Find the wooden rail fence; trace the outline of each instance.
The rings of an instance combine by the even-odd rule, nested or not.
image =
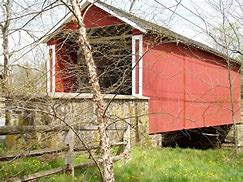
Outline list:
[[[56,126],[40,125],[42,126],[0,126],[0,135],[12,135],[23,134],[49,132],[57,132],[66,131],[65,137],[64,141],[65,147],[55,148],[48,148],[36,150],[27,151],[16,153],[6,153],[0,154],[0,161],[7,161],[19,158],[35,156],[40,156],[46,154],[61,153],[65,153],[64,162],[65,166],[52,169],[35,173],[36,174],[27,175],[20,177],[12,178],[11,181],[29,181],[37,179],[43,177],[55,174],[64,172],[69,174],[74,175],[74,169],[79,168],[94,166],[96,165],[94,161],[80,164],[76,165],[73,164],[74,157],[76,152],[99,149],[100,147],[99,145],[75,146],[74,137],[75,139],[75,134],[73,130],[80,132],[81,131],[96,131],[99,129],[98,126],[84,126],[76,125],[71,127],[66,125]],[[119,146],[119,154],[113,157],[113,160],[116,161],[120,159],[120,154],[125,151],[130,151],[130,125],[126,124],[126,126],[122,127],[117,127],[111,126],[106,129],[109,131],[123,131],[123,137],[122,141],[118,141],[110,145],[113,146]],[[103,161],[100,159],[95,162],[100,163]]]

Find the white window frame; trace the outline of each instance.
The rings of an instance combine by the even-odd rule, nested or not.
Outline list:
[[[51,79],[50,81],[51,77],[50,79],[51,74],[50,76],[50,69],[51,71],[50,67],[50,63],[52,60],[51,61],[49,56],[49,59],[47,61],[46,72],[47,76],[46,74],[47,78],[46,76],[47,84],[47,93],[49,96],[50,90],[50,89],[51,83],[50,85]],[[49,47],[49,53],[51,49],[51,46],[47,46]],[[48,55],[50,56],[50,54]]]
[[[143,94],[143,35],[136,35],[132,36],[132,70],[132,95],[137,95],[136,92],[136,67],[135,69],[136,61],[136,42],[138,39],[139,43],[139,64],[138,62],[139,70],[138,68],[139,76],[139,86],[138,95],[142,96]]]
[[[56,83],[55,85],[56,77],[55,79],[56,71],[55,67],[56,63],[56,47],[55,45],[51,45],[52,46],[49,46],[50,51],[51,49],[52,56],[51,54],[52,59],[47,61],[47,93],[50,94],[54,95],[55,93]],[[52,84],[52,89],[51,86],[51,82]],[[52,74],[50,73],[52,70]],[[51,61],[52,64],[50,64]],[[52,65],[52,68],[51,66]]]

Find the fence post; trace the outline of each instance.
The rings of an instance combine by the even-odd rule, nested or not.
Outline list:
[[[129,155],[130,154],[131,146],[131,124],[129,123],[126,124],[126,129],[124,133],[123,141],[126,142],[125,148],[124,151],[126,153]]]
[[[0,95],[0,126],[5,126],[6,124],[6,110],[5,99],[2,95],[1,93]],[[0,140],[5,140],[6,138],[6,136],[0,136]]]
[[[70,130],[69,128],[69,130],[66,135],[65,138],[64,142],[65,144],[68,148],[68,150],[65,156],[64,163],[65,161],[65,173],[69,174],[73,176],[74,176],[74,166],[73,162],[74,152],[74,133],[71,128]]]

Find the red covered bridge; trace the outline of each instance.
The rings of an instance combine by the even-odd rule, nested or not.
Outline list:
[[[230,95],[229,78],[231,79],[235,118],[238,123],[240,119],[240,75],[239,71],[240,67],[240,63],[235,60],[231,59],[207,46],[171,31],[165,28],[139,18],[104,3],[96,1],[92,5],[91,1],[84,1],[81,6],[84,13],[84,22],[89,38],[94,50],[94,56],[100,76],[100,82],[104,93],[114,93],[145,96],[149,97],[149,125],[150,133],[160,133],[180,130],[232,124],[232,112]],[[43,40],[50,46],[50,61],[48,65],[48,91],[50,94],[58,92],[89,92],[87,74],[85,74],[85,66],[82,61],[82,53],[75,42],[77,26],[73,16],[69,14],[59,23],[52,29],[50,35]],[[231,62],[229,70],[227,62]]]

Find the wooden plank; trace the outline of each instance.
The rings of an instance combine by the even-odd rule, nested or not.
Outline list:
[[[16,178],[18,177],[10,179],[9,181],[18,181],[20,182],[25,181],[29,181],[37,179],[43,177],[51,175],[56,174],[63,172],[64,172],[64,167],[57,167],[59,168],[54,168],[49,170],[38,172],[30,175],[26,175],[22,177]]]
[[[0,135],[9,135],[24,134],[38,132],[54,132],[67,131],[71,128],[68,126],[64,125],[56,126],[44,125],[41,125],[37,126],[1,126],[0,129]],[[75,125],[77,126],[73,126],[74,130],[79,131],[94,131],[98,130],[98,126],[89,126]],[[114,126],[107,128],[107,130],[123,130],[126,128],[124,127],[112,127]]]
[[[121,41],[125,41],[125,39],[130,38],[133,36],[131,35],[121,35],[119,36],[114,36],[104,37],[100,37],[94,38],[93,36],[90,40],[90,43],[93,44],[106,43],[104,42],[110,43],[114,41],[115,40],[120,42]],[[128,41],[127,39],[126,41]]]
[[[68,150],[66,154],[65,155],[64,161],[65,165],[65,173],[70,175],[73,176],[74,176],[74,167],[73,163],[74,153],[74,132],[70,129],[66,135],[65,138],[64,142],[68,148]]]
[[[60,153],[65,152],[68,150],[68,147],[65,147],[61,148],[54,148],[35,150],[29,151],[25,151],[21,153],[12,153],[14,154],[5,153],[0,155],[0,161],[6,161],[10,160],[14,158],[19,158],[35,156],[40,156],[46,154]],[[87,148],[79,146],[81,147],[74,147],[74,150],[75,152],[86,151],[86,149]],[[111,144],[112,147],[115,146],[127,145],[126,144],[125,142],[117,142],[119,143],[115,143]],[[97,145],[95,146],[88,146],[90,150],[94,150],[99,148],[101,146]]]
[[[51,175],[60,173],[65,171],[65,167],[59,167],[57,168],[56,168],[48,170],[35,173],[30,175],[26,175],[21,177],[18,177],[14,178],[8,180],[10,181],[18,181],[23,182],[28,181],[35,180],[39,178],[49,176]],[[77,164],[79,165],[74,165],[74,168],[77,169],[83,168],[92,167],[96,165],[94,162],[86,162],[88,163]],[[114,156],[112,159],[114,162],[119,160],[123,157],[119,156]],[[103,161],[101,160],[97,160],[97,163],[101,163]]]
[[[5,161],[10,160],[14,158],[19,158],[35,156],[39,156],[45,154],[61,153],[62,152],[67,151],[68,148],[67,147],[65,148],[56,148],[44,149],[29,151],[24,151],[21,153],[11,153],[13,154],[5,153],[0,155],[0,161]]]
[[[131,126],[128,122],[127,125],[126,130],[124,130],[123,137],[123,143],[125,143],[124,145],[120,145],[119,150],[118,148],[117,155],[118,155],[122,153],[130,154],[131,146]]]

